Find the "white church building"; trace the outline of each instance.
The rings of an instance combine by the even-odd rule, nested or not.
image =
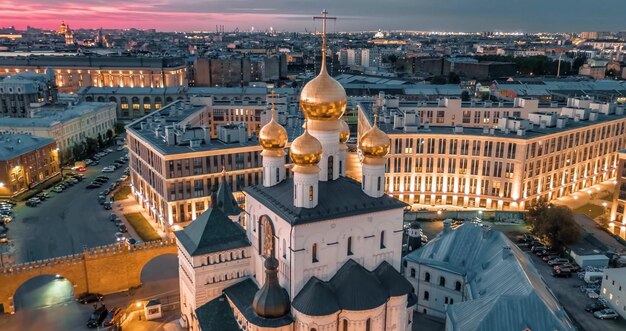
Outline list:
[[[287,132],[273,119],[259,131],[259,141],[263,148],[263,185],[245,188],[245,210],[239,213],[227,185],[222,185],[212,199],[214,205],[183,230],[176,232],[179,248],[181,312],[190,330],[237,330],[346,331],[411,330],[413,307],[416,301],[411,284],[400,272],[401,263],[404,203],[384,194],[385,158],[389,152],[390,140],[377,126],[375,114],[372,127],[359,138],[359,146],[363,168],[362,184],[345,176],[346,143],[350,134],[347,124],[342,119],[347,101],[345,89],[326,72],[326,38],[323,32],[322,63],[320,75],[306,84],[300,96],[300,104],[306,120],[304,133],[292,142],[289,149],[289,156],[293,166],[286,168]],[[326,25],[326,11],[324,17],[324,32]],[[287,179],[286,171],[293,172]]]

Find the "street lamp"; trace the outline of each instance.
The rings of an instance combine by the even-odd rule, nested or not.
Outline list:
[[[63,168],[61,159],[61,155],[60,148],[58,147],[55,149],[57,153],[57,157],[59,162],[60,172],[61,178],[63,178]]]
[[[138,301],[137,303],[136,301],[136,304],[138,315],[139,320],[141,320],[141,309],[142,303]]]

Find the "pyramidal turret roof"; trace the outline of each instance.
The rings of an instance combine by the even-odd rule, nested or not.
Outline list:
[[[216,206],[222,210],[226,215],[231,216],[239,215],[242,211],[234,197],[231,188],[230,182],[226,180],[225,174],[223,170],[222,180],[217,191],[216,196]]]

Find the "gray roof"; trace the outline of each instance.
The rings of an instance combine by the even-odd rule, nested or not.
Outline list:
[[[202,214],[194,221],[182,230],[176,231],[175,235],[177,239],[185,248],[190,255],[194,256],[208,254],[214,252],[227,250],[249,246],[250,244],[244,230],[240,226],[229,219],[220,209],[214,208],[210,208]]]
[[[0,127],[6,128],[15,127],[50,127],[58,123],[64,123],[92,112],[96,112],[108,109],[115,109],[115,105],[113,103],[91,102],[81,102],[75,105],[67,107],[51,106],[47,106],[40,108],[41,110],[36,113],[34,118],[22,118],[4,117],[0,119]]]
[[[369,271],[350,258],[327,283],[315,277],[310,278],[292,302],[293,307],[300,312],[312,316],[325,316],[341,310],[360,311],[372,309],[381,306],[391,297],[412,294],[412,285],[396,270],[384,260],[374,271]]]
[[[223,294],[196,309],[195,312],[201,330],[208,331],[218,330],[223,331],[240,331],[239,326],[234,316],[234,312]]]
[[[232,193],[231,188],[231,184],[227,182],[224,175],[223,175],[221,183],[216,193],[216,199],[217,207],[221,209],[226,215],[231,216],[239,215],[242,210],[239,206]]]
[[[340,177],[335,181],[320,181],[318,185],[318,205],[313,208],[299,208],[294,206],[293,199],[293,179],[289,178],[276,185],[269,187],[259,185],[243,188],[246,193],[260,202],[292,225],[302,224],[381,211],[406,207],[405,203],[386,195],[379,198],[370,197],[362,191],[361,184],[347,177]]]
[[[176,68],[185,66],[185,59],[181,57],[149,57],[127,56],[84,56],[80,55],[76,56],[41,56],[32,55],[28,56],[8,57],[0,57],[0,66],[41,68],[45,69],[49,67],[62,68],[80,67],[103,68]]]
[[[454,230],[445,230],[429,243],[406,256],[406,260],[426,265],[458,274],[464,276],[467,286],[468,300],[448,307],[447,313],[452,325],[452,330],[470,331],[475,330],[520,330],[528,327],[532,330],[574,330],[572,323],[559,303],[549,290],[527,255],[500,232],[484,228],[479,225],[466,223]],[[503,247],[510,247],[511,256],[504,258]],[[514,307],[508,310],[501,307]],[[519,328],[523,323],[525,327]]]
[[[224,293],[233,303],[244,316],[248,322],[260,327],[276,328],[294,323],[291,313],[279,318],[266,318],[258,316],[254,311],[252,304],[255,294],[259,289],[255,282],[252,279],[248,278],[225,289]]]
[[[55,141],[50,138],[39,137],[26,134],[0,134],[0,160],[10,160],[27,153],[40,148],[54,143]]]
[[[518,136],[516,130],[512,130],[508,133],[498,129],[496,129],[494,134],[484,133],[483,128],[479,127],[463,127],[463,132],[457,133],[454,132],[454,127],[450,126],[436,126],[431,124],[428,129],[419,128],[414,134],[446,134],[462,136],[475,136],[498,137],[503,137],[524,140],[542,137],[544,136],[581,128],[602,123],[608,124],[613,121],[623,120],[626,115],[611,114],[611,115],[598,114],[598,118],[596,121],[586,120],[582,120],[577,122],[573,120],[568,121],[567,126],[563,128],[552,127],[542,128],[535,126],[534,128],[526,130],[523,136]],[[388,134],[408,134],[404,130],[394,128],[393,123],[381,123],[379,120],[378,124],[379,128]],[[370,123],[373,123],[372,102],[359,102],[360,107],[368,118]],[[553,108],[554,111],[560,110],[560,108]]]

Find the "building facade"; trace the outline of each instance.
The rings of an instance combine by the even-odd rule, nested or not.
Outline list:
[[[76,93],[80,88],[88,86],[107,87],[141,87],[145,88],[187,87],[187,67],[183,58],[159,58],[95,56],[29,56],[27,57],[10,57],[0,58],[0,74],[14,74],[26,71],[44,74],[49,68],[54,72],[57,87],[60,93]]]
[[[27,72],[13,75],[0,81],[0,117],[33,117],[38,108],[55,102],[57,94],[53,76],[49,75],[36,74]]]
[[[603,271],[604,274],[602,279],[600,296],[605,299],[609,307],[615,310],[622,318],[626,318],[626,268],[608,268]]]
[[[82,102],[72,106],[58,105],[48,106],[40,108],[34,117],[28,118],[3,118],[0,122],[0,131],[15,133],[26,133],[41,137],[51,138],[55,140],[62,153],[67,153],[75,144],[83,142],[87,138],[91,138],[95,139],[100,135],[105,137],[109,130],[113,131],[117,118],[114,104],[108,103]]]
[[[626,206],[626,150],[621,149],[617,154],[618,160],[616,172],[616,188],[613,197],[613,202],[611,208],[609,220],[610,219],[609,228],[614,234],[618,235],[622,238],[626,239],[626,214],[625,210]]]
[[[0,135],[0,197],[6,198],[13,197],[34,187],[48,179],[52,178],[60,173],[59,160],[59,152],[53,139],[35,136],[28,134],[12,134],[4,133]]]

